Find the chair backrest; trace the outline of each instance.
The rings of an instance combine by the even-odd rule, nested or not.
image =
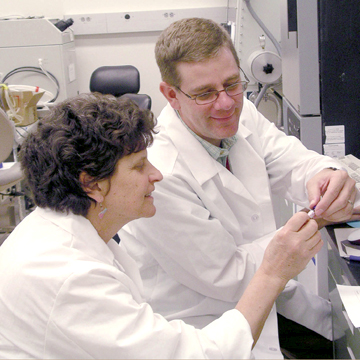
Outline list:
[[[5,112],[0,107],[0,163],[6,160],[12,152],[14,140],[14,128],[12,125]]]
[[[126,96],[138,104],[140,108],[151,109],[151,99],[149,95],[143,94],[138,94],[140,87],[140,75],[138,69],[131,65],[120,65],[118,66],[103,66],[96,69],[92,74],[90,80],[90,91],[95,92],[99,92],[103,94],[111,94],[117,97]]]

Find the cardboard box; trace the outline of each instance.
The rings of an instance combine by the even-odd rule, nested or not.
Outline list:
[[[35,93],[31,91],[27,91],[3,89],[2,94],[2,98],[8,117],[14,122],[16,126],[26,126],[32,124],[38,120],[37,111],[36,105],[41,98],[43,96],[44,92]],[[8,91],[8,93],[16,111],[16,117],[10,109],[9,105],[6,100],[5,95],[5,91]]]

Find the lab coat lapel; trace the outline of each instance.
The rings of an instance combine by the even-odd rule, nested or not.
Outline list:
[[[213,159],[209,155],[205,149],[200,143],[188,130],[177,116],[174,110],[171,107],[171,114],[172,118],[166,127],[168,133],[182,159],[185,163],[199,184],[202,185],[218,173],[218,169]]]
[[[136,300],[140,302],[142,301],[143,288],[143,284],[140,275],[136,262],[126,253],[124,249],[120,247],[118,243],[112,239],[108,242],[108,246],[114,255],[114,261],[115,265],[127,275],[133,282],[129,284],[132,290],[133,295],[138,293],[139,297]],[[133,284],[135,284],[137,288],[135,292]]]
[[[231,191],[246,200],[252,203],[253,199],[251,195],[240,181],[223,166],[211,157],[200,143],[186,128],[173,110],[171,108],[171,120],[165,124],[167,131],[179,153],[196,180],[200,186],[204,187],[204,184],[212,179],[217,175],[221,177],[222,184],[227,190]]]
[[[229,157],[234,177],[239,180],[249,193],[249,195],[257,204],[270,200],[270,195],[268,191],[268,175],[266,170],[266,166],[262,154],[258,154],[255,149],[255,146],[251,143],[252,137],[252,132],[240,123],[239,125],[238,138],[237,142],[231,149]]]

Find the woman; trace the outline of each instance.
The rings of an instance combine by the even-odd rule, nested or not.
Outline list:
[[[171,358],[250,358],[253,342],[257,339],[272,304],[287,282],[300,271],[321,247],[321,242],[315,221],[309,220],[305,213],[295,215],[269,245],[262,264],[235,309],[227,312],[222,317],[200,331],[177,320],[169,322],[151,310],[141,297],[141,280],[134,261],[111,239],[123,225],[135,218],[154,216],[155,208],[151,194],[155,183],[163,177],[147,160],[146,147],[151,144],[155,121],[149,110],[141,110],[129,100],[120,100],[110,95],[84,94],[57,105],[46,119],[40,122],[37,132],[28,136],[21,149],[21,161],[28,183],[38,207],[22,221],[0,248],[0,358]]]

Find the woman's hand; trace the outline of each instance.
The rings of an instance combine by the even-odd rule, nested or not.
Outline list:
[[[253,346],[256,344],[266,320],[276,299],[284,288],[287,282],[301,272],[306,266],[311,259],[321,248],[323,244],[320,235],[316,221],[310,219],[306,212],[299,212],[290,219],[283,228],[279,230],[269,244],[264,255],[263,261],[258,270],[253,277],[236,307],[244,316],[250,325],[254,341]]]
[[[299,212],[292,217],[275,235],[273,239],[269,244],[265,252],[263,262],[260,269],[268,275],[280,278],[286,282],[294,277],[303,270],[314,255],[321,249],[323,242],[321,238],[317,223],[315,220],[310,219],[306,212]]]

